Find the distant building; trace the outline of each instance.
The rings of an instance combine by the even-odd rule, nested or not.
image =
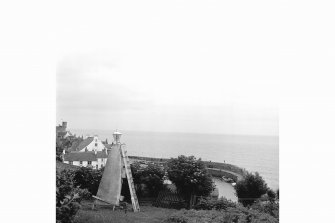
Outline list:
[[[97,135],[93,136],[90,136],[82,140],[76,140],[68,150],[67,152],[84,152],[99,151],[104,151],[102,150],[106,149],[106,145],[99,139]]]
[[[67,128],[67,122],[62,122],[62,125],[60,125],[56,126],[56,134],[57,138],[64,139],[68,137],[72,137],[74,135],[70,134],[72,133],[66,130]]]
[[[65,132],[59,132],[57,135],[57,137],[61,138],[65,138],[64,139],[68,137],[72,137],[73,135],[72,136],[71,132],[67,131]]]
[[[97,135],[93,136],[89,136],[84,139],[79,137],[74,140],[70,148],[63,152],[63,162],[69,164],[77,166],[90,167],[94,169],[99,169],[105,166],[107,161],[108,153],[108,146],[103,143],[98,137]]]
[[[90,167],[94,169],[99,169],[105,166],[107,161],[108,154],[107,149],[102,150],[104,151],[99,151],[73,152],[63,154],[63,162],[67,164],[76,165],[74,166]]]
[[[62,125],[60,125],[56,126],[56,131],[57,133],[62,132],[66,132],[67,124],[67,122],[62,122]]]

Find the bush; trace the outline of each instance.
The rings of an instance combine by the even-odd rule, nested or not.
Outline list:
[[[235,188],[236,194],[240,202],[245,206],[253,204],[255,201],[268,191],[268,189],[267,185],[261,176],[256,172],[255,174],[249,173],[245,176],[243,180],[237,182],[235,186]]]
[[[239,207],[235,208],[229,208],[225,211],[209,210],[181,210],[173,214],[165,219],[164,223],[191,223],[195,222],[200,223],[225,223],[236,222],[240,223],[259,222],[278,223],[278,220],[267,214],[259,212],[255,210],[249,210],[243,207]]]
[[[189,203],[193,195],[203,196],[207,196],[214,190],[215,186],[212,180],[212,176],[208,173],[207,169],[201,159],[197,159],[193,156],[188,157],[184,156],[180,156],[175,159],[173,158],[167,163],[168,169],[167,168],[168,177],[176,186],[179,193],[184,196],[185,200]]]
[[[270,215],[279,220],[279,203],[277,202],[267,202],[263,203],[261,202],[257,202],[251,206],[252,209],[269,214]]]
[[[56,173],[56,219],[57,223],[72,223],[77,212],[80,208],[80,203],[82,199],[89,196],[89,192],[74,186],[74,171],[70,170],[65,170]]]
[[[79,186],[82,189],[87,189],[92,195],[96,195],[98,190],[99,186],[102,176],[104,168],[97,170],[96,170],[89,168],[82,167],[76,171],[75,172],[74,176],[75,186]]]
[[[268,189],[267,194],[270,201],[274,201],[276,198],[276,194],[272,189]]]
[[[138,195],[142,195],[145,193],[144,192],[141,185],[145,185],[149,196],[157,196],[159,192],[159,191],[163,189],[163,183],[164,179],[165,171],[163,167],[157,164],[153,163],[149,163],[141,166],[142,165],[138,162],[134,162],[131,166],[132,176],[133,174],[134,183],[136,186],[137,191]]]
[[[82,141],[82,139],[77,137],[68,137],[66,138],[56,138],[56,160],[58,161],[62,161],[62,156],[63,150],[68,150],[77,140],[78,142]]]
[[[232,202],[232,201],[225,198],[216,199],[210,198],[201,198],[198,202],[193,208],[197,210],[225,210],[229,207],[232,207],[234,208],[238,205],[234,202]]]

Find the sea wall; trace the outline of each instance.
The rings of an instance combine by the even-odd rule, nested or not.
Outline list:
[[[220,169],[214,169],[208,168],[209,173],[214,177],[220,178],[224,177],[233,179],[236,183],[241,177],[237,174],[236,174]]]
[[[231,164],[215,162],[207,161],[203,161],[207,167],[210,174],[214,177],[218,177],[220,178],[224,176],[228,178],[232,178],[235,181],[242,179],[245,174],[246,174],[246,170],[239,167]],[[128,156],[130,160],[140,160],[157,163],[166,164],[169,159],[165,158],[154,158],[150,157],[132,156]]]

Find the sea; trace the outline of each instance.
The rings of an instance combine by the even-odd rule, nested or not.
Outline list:
[[[203,160],[215,162],[223,162],[233,164],[243,168],[250,172],[258,172],[263,178],[271,189],[275,190],[279,189],[279,136],[263,136],[210,134],[194,133],[178,133],[156,132],[143,132],[122,130],[121,142],[126,144],[126,148],[128,155],[161,158],[167,158],[176,157],[180,155],[184,155],[188,156],[192,155]],[[103,140],[107,139],[110,144],[113,140],[113,135],[114,130],[70,129],[70,131],[78,136],[98,135],[99,139]],[[216,179],[215,182],[219,189],[219,196],[224,194],[233,200],[236,200],[233,189],[224,182]]]

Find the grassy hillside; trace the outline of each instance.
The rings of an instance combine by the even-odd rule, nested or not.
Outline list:
[[[117,210],[113,211],[111,207],[99,207],[94,210],[91,209],[92,202],[84,202],[81,209],[78,212],[75,218],[75,223],[104,223],[108,222],[119,223],[129,223],[133,222],[140,223],[156,223],[161,222],[173,213],[177,211],[173,209],[168,209],[160,208],[149,206],[141,206],[141,212],[135,213],[131,211],[131,205],[127,205],[129,210],[126,214],[123,210]]]
[[[243,207],[229,208],[226,210],[187,210],[183,209],[181,210],[161,208],[150,206],[141,206],[141,212],[135,213],[131,211],[131,206],[129,203],[127,213],[119,209],[113,211],[111,207],[105,206],[106,207],[101,206],[93,210],[91,209],[92,205],[92,201],[83,201],[82,207],[78,212],[75,218],[75,223],[103,223],[107,222],[120,223],[157,223],[161,222],[168,223],[219,223],[227,222],[252,223],[264,222],[273,223],[278,223],[279,220],[265,213],[260,212],[256,210],[249,210]]]

